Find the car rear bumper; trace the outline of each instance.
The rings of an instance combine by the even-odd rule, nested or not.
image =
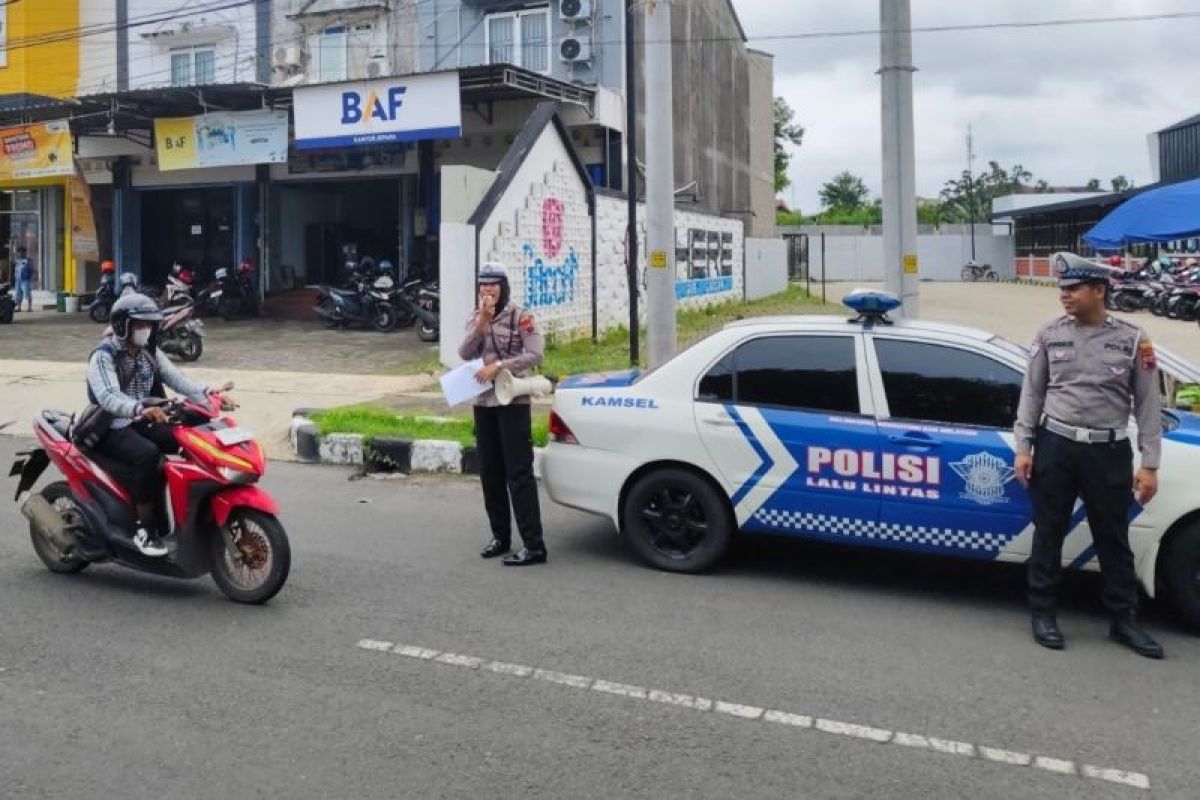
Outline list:
[[[541,481],[551,499],[558,504],[609,517],[619,528],[619,511],[618,506],[620,491],[626,479],[637,466],[637,462],[622,453],[551,442],[544,450],[541,461]]]

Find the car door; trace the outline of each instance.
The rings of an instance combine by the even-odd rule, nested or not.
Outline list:
[[[883,462],[898,464],[914,457],[925,459],[927,475],[935,477],[922,497],[889,492],[881,496],[879,536],[898,547],[984,559],[1027,554],[1032,512],[1029,494],[1015,479],[1013,427],[1024,375],[996,354],[989,354],[968,343],[908,339],[896,334],[875,333],[868,348],[873,385],[880,400],[878,421]]]
[[[741,529],[842,540],[866,535],[877,524],[879,497],[863,489],[863,463],[872,461],[878,445],[869,387],[863,376],[864,341],[860,332],[841,334],[776,334],[748,337],[727,352],[698,379],[694,407],[698,433],[725,483]]]

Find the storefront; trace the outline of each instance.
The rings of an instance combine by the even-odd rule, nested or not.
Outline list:
[[[44,291],[70,290],[73,286],[74,271],[67,269],[70,241],[69,226],[68,181],[72,170],[70,130],[65,121],[6,128],[0,131],[0,279],[11,279],[13,261],[18,257],[18,250],[22,247],[37,269],[34,289]]]

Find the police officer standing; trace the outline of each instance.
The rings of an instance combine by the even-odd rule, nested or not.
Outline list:
[[[474,412],[477,447],[480,459],[480,474],[485,504],[493,538],[480,554],[484,558],[492,558],[509,553],[511,546],[511,519],[514,514],[524,546],[519,552],[503,559],[505,566],[521,566],[546,563],[547,551],[544,543],[536,481],[534,476],[530,401],[528,397],[517,397],[508,405],[500,405],[492,388],[476,398]],[[512,302],[507,275],[502,265],[489,263],[482,266],[478,275],[479,308],[469,322],[458,355],[466,361],[482,357],[484,363],[475,376],[481,382],[493,382],[501,368],[520,378],[543,360],[543,337],[537,329],[532,315]]]
[[[1076,498],[1083,500],[1104,582],[1103,601],[1112,618],[1110,637],[1147,658],[1163,658],[1163,649],[1137,622],[1138,585],[1129,540],[1130,490],[1139,504],[1147,504],[1156,493],[1162,429],[1156,360],[1152,344],[1140,328],[1107,315],[1104,304],[1109,269],[1068,252],[1053,256],[1065,314],[1040,328],[1033,343],[1015,426],[1017,479],[1030,490],[1035,528],[1028,568],[1028,588],[1034,641],[1046,648],[1062,649],[1066,643],[1055,618],[1061,577],[1063,540],[1068,533]],[[1128,427],[1131,405],[1135,414],[1141,465],[1135,476]]]

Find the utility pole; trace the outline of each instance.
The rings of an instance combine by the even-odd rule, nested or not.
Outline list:
[[[671,23],[671,3],[667,0],[645,0],[645,56],[644,60],[646,125],[647,319],[648,366],[653,369],[673,356],[676,349],[673,108]]]
[[[627,207],[626,259],[629,311],[629,355],[631,368],[639,365],[639,307],[637,211],[637,112],[636,89],[636,53],[634,39],[635,24],[633,0],[625,0],[626,19],[625,28],[626,125]]]
[[[905,317],[915,317],[919,314],[918,274],[915,195],[915,164],[912,83],[911,7],[910,0],[880,0],[882,110],[884,270],[887,289],[903,299],[902,312]]]
[[[970,230],[971,254],[971,260],[975,262],[976,256],[975,223],[975,183],[973,169],[973,135],[972,126],[968,125],[966,142],[967,146],[968,169],[967,173],[968,177],[968,199]]]

